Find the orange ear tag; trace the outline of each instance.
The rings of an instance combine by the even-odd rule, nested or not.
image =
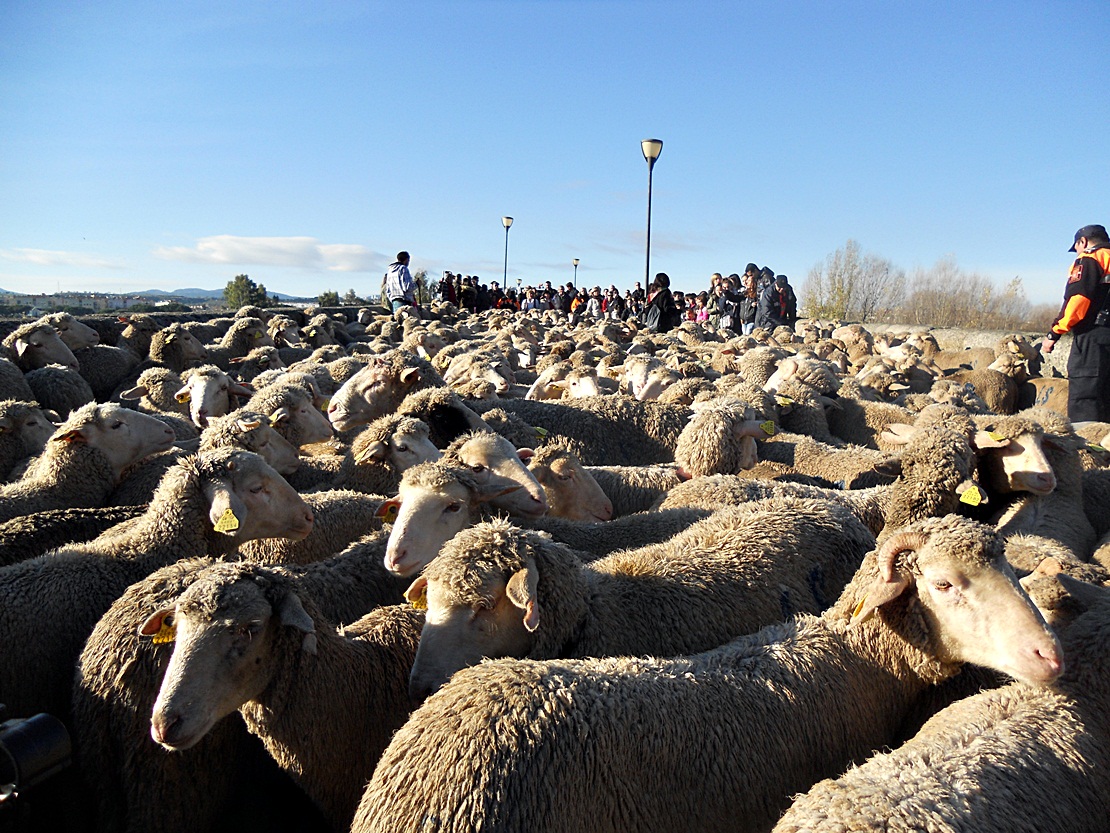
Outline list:
[[[427,586],[425,585],[420,590],[419,594],[409,600],[412,607],[417,610],[427,610]]]
[[[973,506],[977,506],[981,504],[982,500],[982,495],[977,486],[971,486],[960,495],[959,502]]]
[[[775,424],[769,420],[764,422],[760,426],[761,430],[768,436],[773,436],[775,433]]]
[[[396,519],[399,513],[400,501],[394,500],[390,500],[382,503],[376,513],[376,517],[381,518],[386,523],[393,523]]]
[[[223,533],[237,530],[240,525],[238,518],[236,517],[231,508],[227,508],[214,526],[215,531]]]

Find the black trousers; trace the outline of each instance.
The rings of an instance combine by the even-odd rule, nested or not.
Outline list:
[[[1095,327],[1090,331],[1075,335],[1071,353],[1068,360],[1069,393],[1068,398],[1068,417],[1072,422],[1093,421],[1110,421],[1110,327]]]

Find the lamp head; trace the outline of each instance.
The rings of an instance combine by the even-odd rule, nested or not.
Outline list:
[[[580,262],[579,258],[575,258],[572,260],[572,264],[576,267],[578,266]]]
[[[663,144],[662,140],[654,139],[645,139],[641,141],[641,146],[644,157],[648,162],[649,166],[653,165],[660,155]]]
[[[510,228],[513,222],[513,217],[508,216],[504,216],[502,219],[503,225],[506,230]]]

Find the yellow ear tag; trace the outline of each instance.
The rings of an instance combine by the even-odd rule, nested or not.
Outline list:
[[[974,506],[978,506],[982,501],[982,495],[977,486],[971,486],[961,494],[959,499],[961,503],[965,503]]]
[[[275,426],[280,423],[280,418],[275,414],[269,415],[269,422],[271,426]]]
[[[393,500],[383,502],[377,511],[375,515],[386,523],[393,523],[399,514],[400,502]]]
[[[538,439],[542,440],[546,439],[547,435],[549,433],[547,429],[540,427],[535,427],[535,433]]]
[[[410,600],[411,606],[417,610],[426,610],[428,606],[427,601],[427,587],[426,585],[420,589],[419,594]]]
[[[180,403],[186,403],[190,401],[191,397],[190,393],[186,391],[175,395],[175,400]]]
[[[775,433],[775,426],[772,421],[768,420],[760,424],[760,429],[767,435],[772,437]]]
[[[164,617],[159,631],[152,636],[152,642],[155,644],[164,644],[174,642],[176,637],[176,627],[172,620],[171,616]]]
[[[866,597],[858,603],[853,611],[852,616],[853,619],[859,616],[865,605],[866,601]]]
[[[783,405],[793,404],[794,400],[790,397],[783,395],[776,395],[776,401],[780,406]]]
[[[1091,443],[1088,447],[1091,451],[1102,452],[1107,451],[1102,445]]]
[[[323,400],[319,408],[320,411],[326,414],[330,406],[331,396]]]
[[[222,533],[237,530],[240,525],[238,518],[236,517],[231,508],[227,508],[214,526],[215,531]]]
[[[988,437],[992,440],[996,442],[1001,442],[1006,440],[1007,438],[1003,435],[997,432],[992,431],[988,433]]]
[[[263,334],[257,331],[253,333],[253,338],[258,339],[262,338]]]

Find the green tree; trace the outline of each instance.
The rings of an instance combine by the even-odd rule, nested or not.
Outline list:
[[[342,298],[342,303],[347,306],[365,306],[368,302],[356,294],[355,290],[352,288],[346,291]]]
[[[318,305],[325,307],[336,307],[340,305],[340,301],[338,293],[332,290],[326,290],[317,296]]]
[[[257,284],[244,274],[240,274],[226,285],[223,293],[226,306],[230,309],[236,310],[244,306],[252,305],[264,307],[269,304],[266,289],[263,284]]]

